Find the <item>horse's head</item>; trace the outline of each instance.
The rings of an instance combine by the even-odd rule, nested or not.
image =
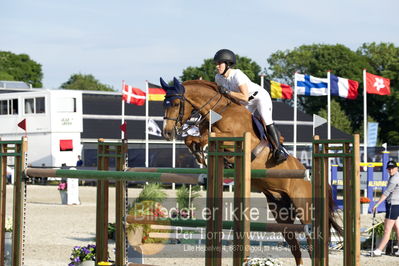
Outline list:
[[[164,117],[163,131],[163,135],[166,140],[170,140],[175,139],[177,132],[180,131],[184,124],[189,118],[192,111],[192,108],[190,104],[185,104],[187,100],[184,95],[185,93],[185,88],[175,77],[174,80],[173,86],[169,86],[161,77],[160,82],[162,87],[166,92],[164,103],[164,108],[165,112]]]

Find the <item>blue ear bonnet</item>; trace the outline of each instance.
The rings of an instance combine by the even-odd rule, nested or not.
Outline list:
[[[166,92],[165,99],[163,103],[164,104],[164,108],[166,108],[170,107],[173,100],[178,98],[182,99],[185,92],[185,89],[183,85],[175,78],[173,80],[174,83],[173,86],[169,86],[161,77],[160,79],[160,83],[162,87]]]

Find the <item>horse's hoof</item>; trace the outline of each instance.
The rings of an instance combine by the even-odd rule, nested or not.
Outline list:
[[[225,161],[224,164],[224,168],[226,169],[230,169],[234,168],[234,164],[227,161]]]

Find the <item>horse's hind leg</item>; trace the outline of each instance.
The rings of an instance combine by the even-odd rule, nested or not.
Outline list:
[[[274,196],[266,196],[269,203],[269,209],[277,211],[271,211],[277,223],[282,224],[293,224],[295,220],[295,215],[285,215],[292,210],[291,202],[287,196],[282,199],[277,200],[272,197]],[[294,257],[297,265],[303,265],[303,261],[299,243],[296,238],[295,232],[287,230],[283,230],[282,234],[290,248],[290,250]],[[283,210],[283,212],[280,211]]]
[[[307,225],[312,224],[312,219],[314,219],[314,214],[312,206],[312,193],[310,183],[303,181],[303,184],[296,184],[297,187],[301,187],[301,190],[295,189],[291,190],[289,197],[290,197],[297,211],[297,217],[303,225]],[[305,231],[306,240],[307,238],[308,249],[309,255],[312,256],[312,240],[310,235]]]
[[[297,239],[296,238],[295,232],[285,231],[283,232],[282,233],[284,238],[288,244],[290,248],[291,252],[295,258],[296,264],[299,265],[303,265],[302,255],[301,252],[299,243]]]

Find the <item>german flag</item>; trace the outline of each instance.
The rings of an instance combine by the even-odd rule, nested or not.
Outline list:
[[[264,87],[270,94],[271,98],[284,99],[292,99],[293,91],[293,89],[288,85],[265,79],[264,86]]]
[[[151,83],[148,82],[148,100],[151,101],[164,101],[165,96],[166,92],[163,90],[161,86]]]

